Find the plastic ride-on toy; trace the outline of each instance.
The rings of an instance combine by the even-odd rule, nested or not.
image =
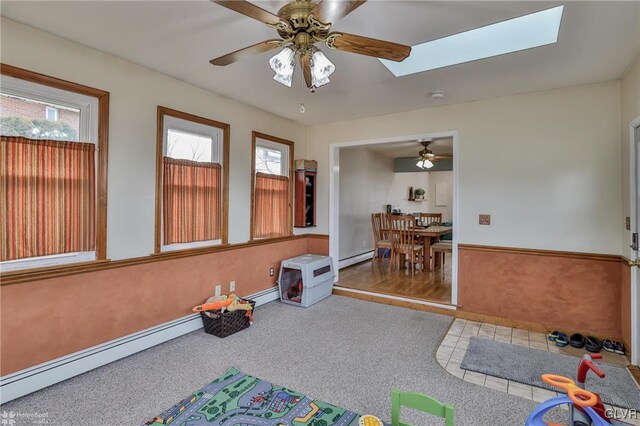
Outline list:
[[[593,426],[628,425],[628,423],[608,417],[606,411],[599,395],[585,389],[585,384],[588,372],[592,371],[602,379],[606,375],[593,363],[593,359],[603,359],[601,354],[585,354],[582,358],[578,367],[577,378],[577,384],[572,380],[566,377],[548,374],[543,374],[541,377],[544,382],[564,391],[568,394],[549,399],[542,403],[532,411],[525,422],[525,426],[562,426],[557,424],[544,422],[543,417],[551,409],[565,404],[569,404],[570,418],[569,426]]]

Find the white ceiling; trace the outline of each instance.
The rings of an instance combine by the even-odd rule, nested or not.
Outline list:
[[[267,52],[225,67],[215,67],[209,64],[210,59],[275,36],[275,31],[258,22],[204,0],[200,1],[26,1],[22,2],[2,1],[2,16],[78,42],[196,85],[305,124],[316,124],[482,99],[615,79],[620,77],[640,52],[640,2],[566,2],[559,40],[556,44],[399,78],[395,77],[375,58],[323,49],[337,67],[329,85],[319,89],[315,94],[305,93],[306,114],[300,114],[301,77],[297,69],[292,89],[273,82]],[[377,1],[371,0],[334,25],[333,29],[412,45],[562,4],[562,2],[480,2]],[[278,1],[255,1],[258,5],[275,13],[286,2]],[[447,96],[441,100],[432,99],[427,95],[435,90],[443,90]]]

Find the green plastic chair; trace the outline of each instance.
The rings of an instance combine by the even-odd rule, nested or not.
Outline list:
[[[400,421],[400,408],[405,407],[414,409],[436,416],[444,418],[446,426],[454,426],[454,406],[449,404],[444,404],[430,397],[419,393],[409,392],[404,392],[394,389],[392,392],[392,426],[413,426]]]

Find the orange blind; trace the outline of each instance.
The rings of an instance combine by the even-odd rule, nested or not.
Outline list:
[[[289,179],[283,176],[261,173],[256,173],[255,180],[254,213],[254,238],[265,238],[286,236],[290,235],[289,212]]]
[[[221,238],[220,228],[221,208],[221,165],[216,163],[205,163],[186,160],[178,160],[163,156],[163,228],[164,244],[183,243],[199,241],[216,240]]]
[[[4,261],[57,254],[90,251],[95,250],[95,148],[94,144],[51,140],[34,140],[22,137],[12,137],[0,136],[0,184],[1,247],[0,260]]]

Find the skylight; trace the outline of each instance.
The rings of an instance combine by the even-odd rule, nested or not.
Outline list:
[[[401,62],[378,59],[397,77],[403,76],[453,65],[551,44],[557,43],[564,5],[515,18],[413,46],[410,56]]]

